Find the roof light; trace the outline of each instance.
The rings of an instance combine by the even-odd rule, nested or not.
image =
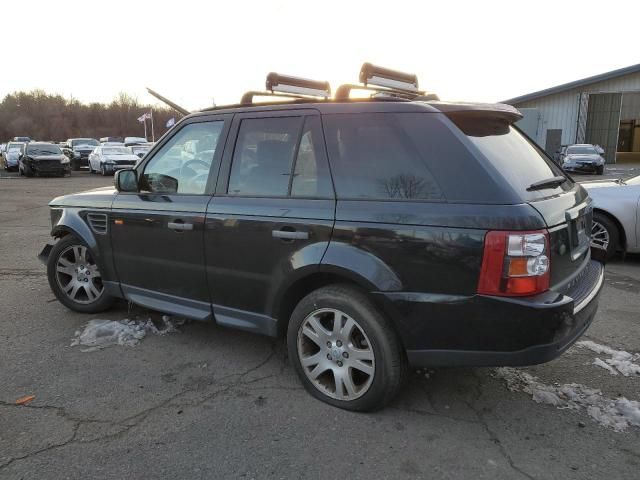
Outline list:
[[[266,89],[272,92],[278,92],[297,95],[302,95],[327,98],[331,95],[331,88],[329,82],[323,81],[318,81],[297,77],[282,75],[273,72],[268,74],[266,81]]]
[[[373,85],[400,90],[415,92],[419,92],[418,85],[418,80],[416,75],[397,71],[373,65],[367,62],[362,65],[360,73],[360,82],[366,85]]]

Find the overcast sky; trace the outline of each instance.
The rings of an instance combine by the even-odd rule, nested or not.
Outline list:
[[[143,89],[148,86],[190,109],[216,104],[237,102],[244,91],[264,88],[265,75],[271,71],[330,81],[334,89],[341,83],[357,81],[360,65],[365,61],[419,74],[420,86],[450,100],[497,101],[640,62],[637,48],[633,46],[640,24],[640,1],[484,0],[350,2],[346,0],[301,1],[178,1],[108,0],[75,1],[61,0],[3,0],[0,9],[0,99],[10,92],[37,88],[85,101],[109,101],[122,91],[135,95],[142,103],[155,101]]]

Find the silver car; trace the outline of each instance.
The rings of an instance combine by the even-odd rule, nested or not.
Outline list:
[[[575,144],[567,147],[561,155],[562,159],[561,168],[565,171],[575,173],[586,173],[590,172],[602,175],[604,172],[605,161],[595,146],[590,144]]]
[[[634,253],[640,253],[640,175],[624,180],[604,180],[581,182],[582,186],[587,189],[594,202],[594,216],[592,228],[592,242],[606,249],[609,259],[618,251]]]

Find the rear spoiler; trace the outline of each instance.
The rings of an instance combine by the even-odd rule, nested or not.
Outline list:
[[[475,116],[505,121],[510,124],[512,124],[523,118],[522,112],[510,105],[499,103],[475,103],[453,102],[428,101],[427,104],[450,117],[473,117]]]

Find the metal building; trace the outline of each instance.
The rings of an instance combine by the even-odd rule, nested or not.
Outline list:
[[[586,143],[597,144],[604,148],[607,163],[614,163],[623,159],[640,161],[640,64],[638,64],[503,101],[521,110],[525,117],[518,124],[523,130],[551,155],[555,154],[561,146],[576,143]]]

